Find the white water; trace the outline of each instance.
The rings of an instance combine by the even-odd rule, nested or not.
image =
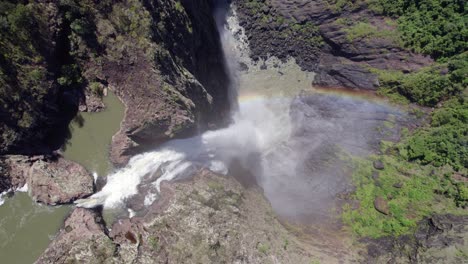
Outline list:
[[[209,131],[195,137],[170,141],[151,152],[141,154],[132,158],[126,167],[108,176],[108,181],[101,191],[86,199],[77,201],[77,206],[90,207],[102,205],[106,208],[125,208],[132,217],[142,209],[141,205],[150,206],[158,197],[161,182],[190,177],[202,167],[221,174],[229,174],[229,168],[240,166],[254,177],[254,181],[263,189],[265,195],[278,215],[299,220],[322,219],[330,222],[330,209],[334,207],[336,195],[349,189],[347,174],[335,152],[336,148],[356,153],[370,150],[370,140],[376,138],[376,127],[384,121],[390,109],[374,103],[345,97],[312,95],[293,102],[290,98],[294,98],[303,90],[311,90],[312,73],[303,72],[293,60],[283,63],[274,58],[255,63],[250,60],[248,42],[244,32],[236,20],[235,13],[226,20],[222,20],[226,13],[222,9],[218,13],[218,26],[224,28],[221,37],[225,54],[228,59],[228,68],[234,81],[231,89],[232,99],[237,101],[237,93],[243,99],[233,103],[238,106],[233,114],[233,122],[228,128],[213,131]],[[238,63],[243,63],[249,70],[241,70]]]
[[[263,99],[259,97],[254,100],[243,102],[238,102],[238,109],[233,115],[233,123],[226,128],[214,131],[209,131],[195,137],[170,141],[153,151],[134,156],[129,162],[127,166],[108,176],[107,183],[101,191],[86,199],[76,201],[77,206],[84,207],[94,207],[102,204],[106,208],[114,208],[124,206],[127,199],[137,194],[145,195],[144,204],[148,206],[157,199],[161,182],[174,180],[192,176],[194,172],[203,167],[221,174],[227,174],[230,166],[234,161],[239,162],[242,167],[247,168],[255,175],[262,171],[262,160],[276,146],[287,140],[291,129],[289,111],[290,99]],[[238,75],[238,66],[240,62],[252,65],[248,55],[248,44],[243,30],[238,24],[235,13],[231,14],[227,19],[219,16],[225,16],[225,10],[221,9],[216,12],[218,26],[221,32],[221,37],[223,48],[228,59],[227,67],[231,74],[233,81],[231,92],[237,99]],[[147,188],[144,193],[138,187],[149,178],[151,188]],[[254,162],[251,157],[256,157]]]
[[[124,205],[126,199],[138,194],[138,186],[144,178],[154,173],[162,174],[153,184],[156,190],[147,194],[145,200],[145,205],[149,205],[157,198],[160,182],[189,177],[202,166],[218,173],[227,174],[231,163],[236,161],[246,168],[250,168],[254,174],[261,169],[261,162],[257,167],[250,164],[252,154],[260,157],[260,161],[276,146],[289,137],[290,130],[289,115],[289,100],[283,99],[273,99],[271,100],[255,100],[239,104],[239,111],[235,114],[233,124],[226,128],[214,131],[209,131],[195,137],[169,141],[154,151],[137,155],[130,160],[127,166],[108,177],[107,183],[102,190],[89,198],[77,201],[77,205],[83,207],[94,207],[102,204],[106,208],[113,208]]]

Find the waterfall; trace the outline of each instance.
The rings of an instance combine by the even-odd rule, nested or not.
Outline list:
[[[88,198],[76,201],[76,205],[80,207],[95,207],[102,204],[106,208],[125,207],[126,200],[135,195],[145,195],[145,205],[149,205],[157,199],[159,194],[159,186],[162,181],[170,181],[190,177],[200,168],[207,168],[217,173],[227,175],[230,167],[234,161],[255,174],[261,171],[261,163],[253,165],[250,159],[255,156],[262,158],[268,154],[274,147],[287,138],[290,132],[289,119],[289,105],[290,99],[278,98],[246,97],[241,101],[237,95],[237,87],[239,83],[238,68],[239,62],[248,60],[248,45],[245,41],[245,36],[234,15],[228,11],[225,5],[217,8],[215,14],[218,25],[229,71],[234,82],[232,88],[238,107],[233,114],[232,124],[225,128],[214,131],[209,131],[191,138],[172,140],[151,151],[134,156],[125,167],[108,176],[106,185],[98,192]]]
[[[205,132],[192,138],[172,140],[152,151],[134,156],[125,167],[108,176],[108,181],[101,191],[86,199],[77,201],[77,206],[92,207],[103,204],[105,208],[128,208],[136,204],[129,201],[139,196],[136,203],[149,205],[158,199],[160,182],[189,178],[202,167],[230,177],[241,171],[253,177],[252,183],[258,184],[278,215],[300,221],[330,221],[331,211],[335,204],[337,194],[345,192],[349,187],[349,172],[345,168],[339,154],[344,151],[356,155],[367,155],[382,139],[382,123],[390,116],[400,116],[399,112],[377,99],[361,94],[332,89],[322,90],[311,87],[314,74],[302,71],[292,59],[286,62],[273,58],[263,61],[254,62],[250,59],[248,42],[243,29],[237,21],[235,9],[230,10],[219,7],[215,13],[229,71],[233,80],[232,93],[238,107],[232,112],[232,123],[226,128]]]

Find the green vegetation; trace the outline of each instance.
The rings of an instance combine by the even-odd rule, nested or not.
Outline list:
[[[468,84],[468,53],[464,53],[457,56],[451,57],[447,63],[441,63],[422,69],[417,72],[406,74],[396,71],[385,71],[374,69],[369,69],[378,74],[381,85],[380,92],[387,95],[393,94],[396,98],[401,95],[412,101],[424,106],[434,106],[442,100],[446,100],[453,96],[460,94]]]
[[[358,236],[378,237],[388,235],[398,236],[413,231],[418,221],[432,213],[464,213],[462,207],[466,206],[466,185],[462,182],[458,182],[451,177],[453,172],[449,167],[439,168],[432,166],[423,166],[406,160],[397,153],[395,154],[387,154],[380,157],[386,168],[377,172],[373,169],[371,160],[353,158],[348,160],[354,169],[353,181],[356,185],[357,189],[352,198],[359,201],[359,208],[352,208],[349,204],[344,207],[343,219]],[[374,203],[378,197],[383,200],[389,210],[387,215],[378,211]]]
[[[468,47],[468,13],[466,12],[468,5],[466,1],[452,0],[424,0],[420,1],[404,0],[356,0],[352,1],[342,0],[327,0],[328,8],[336,14],[345,10],[351,11],[366,6],[371,10],[378,14],[385,15],[396,19],[396,23],[399,33],[398,35],[388,35],[390,37],[397,37],[398,41],[415,52],[427,54],[437,59],[444,59],[461,53],[467,51]],[[367,34],[366,30],[375,31],[368,25],[357,23],[356,33]],[[385,32],[377,31],[378,35],[387,35]]]
[[[178,1],[176,1],[175,4],[175,9],[179,12],[185,12],[185,10],[181,3]]]
[[[17,129],[34,127],[44,117],[32,110],[45,99],[50,91],[51,84],[47,82],[51,75],[44,62],[44,45],[42,35],[46,35],[43,31],[42,10],[31,4],[25,4],[6,1],[0,1],[0,114],[5,122],[0,125],[0,152],[6,151],[13,145],[22,140],[24,135],[16,133]]]
[[[430,164],[439,167],[447,164],[452,166],[456,170],[460,170],[468,167],[468,102],[462,98],[456,98],[445,103],[443,108],[438,109],[432,113],[432,122],[428,126],[418,130],[412,135],[408,139],[402,150],[402,156],[410,160],[416,160],[423,164]]]
[[[97,82],[91,82],[89,85],[89,87],[92,93],[98,96],[103,96],[103,85],[101,83]]]
[[[467,51],[468,45],[468,13],[466,12],[468,5],[466,1],[452,0],[424,0],[420,1],[402,0],[398,1],[390,0],[367,0],[371,9],[385,15],[397,17],[398,26],[402,39],[406,46],[417,52],[427,54],[437,58],[449,57]]]
[[[394,100],[405,104],[411,101],[427,106],[439,106],[431,114],[430,122],[413,131],[402,131],[403,138],[400,143],[382,142],[382,154],[379,158],[384,162],[385,168],[376,175],[370,160],[356,160],[351,161],[354,168],[353,181],[356,185],[357,189],[352,198],[359,201],[359,208],[353,208],[349,205],[345,206],[343,219],[357,235],[375,237],[406,234],[413,231],[419,220],[433,213],[446,213],[463,214],[468,203],[466,178],[468,173],[468,107],[467,96],[462,94],[466,89],[468,73],[466,53],[451,58],[446,64],[439,63],[414,73],[405,74],[395,71],[382,71],[371,69],[378,74],[382,87],[379,93],[388,95]],[[388,215],[378,212],[374,203],[378,197],[388,208]],[[423,116],[425,112],[414,110],[416,118]]]
[[[373,168],[370,160],[352,158],[348,160],[354,169],[353,180],[357,188],[352,198],[359,202],[359,206],[345,205],[343,219],[357,235],[375,237],[391,235],[396,236],[412,232],[421,219],[434,213],[466,214],[468,203],[468,185],[466,180],[468,173],[468,79],[467,24],[466,3],[452,0],[440,1],[431,0],[411,1],[365,0],[373,11],[396,19],[398,33],[404,46],[414,51],[434,56],[437,62],[416,72],[405,73],[398,71],[369,69],[378,75],[381,86],[378,92],[389,97],[393,101],[406,105],[411,102],[435,108],[430,114],[430,121],[413,131],[406,129],[402,132],[403,138],[399,143],[381,142],[382,154],[378,157],[385,165],[383,170],[378,171]],[[378,32],[369,24],[342,19],[336,23],[346,26],[349,38],[384,37],[388,33]],[[423,111],[415,109],[413,113],[417,119],[426,115]]]
[[[380,38],[386,38],[391,40],[396,43],[400,41],[398,32],[392,30],[380,29],[368,23],[364,22],[359,22],[349,27],[345,28],[345,32],[347,33],[347,37],[349,41],[353,41],[357,39]],[[335,23],[346,23],[346,21],[339,21]]]
[[[264,243],[258,243],[257,246],[258,251],[265,255],[267,255],[269,250],[270,250],[270,246],[268,244]]]

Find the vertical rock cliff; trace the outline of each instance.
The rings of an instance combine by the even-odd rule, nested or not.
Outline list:
[[[215,22],[212,17],[213,3],[209,0],[198,1],[172,0],[168,1],[146,0],[96,1],[73,0],[59,1],[0,1],[1,50],[0,55],[0,125],[1,129],[0,154],[43,154],[59,148],[67,136],[67,124],[78,111],[96,111],[104,107],[100,98],[109,89],[115,92],[127,107],[121,131],[113,138],[112,157],[116,163],[124,163],[128,156],[148,146],[159,143],[170,138],[189,135],[220,123],[229,109],[227,90],[229,79],[224,66],[224,59]]]

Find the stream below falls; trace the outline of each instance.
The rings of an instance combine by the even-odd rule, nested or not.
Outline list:
[[[33,202],[27,193],[17,192],[13,196],[5,198],[4,204],[0,206],[0,249],[1,263],[30,264],[34,262],[46,248],[61,226],[65,217],[71,210],[73,206],[46,206]],[[77,162],[83,165],[91,172],[100,175],[107,175],[113,169],[108,158],[108,148],[112,135],[118,131],[124,112],[124,106],[113,93],[109,93],[104,102],[107,108],[103,111],[98,113],[80,113],[70,125],[71,138],[63,148],[63,154],[66,158]]]

